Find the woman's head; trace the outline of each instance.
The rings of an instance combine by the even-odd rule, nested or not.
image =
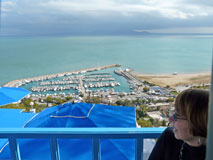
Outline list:
[[[208,115],[209,95],[209,91],[205,90],[191,89],[187,89],[179,94],[176,99],[175,104],[175,110],[178,116],[182,117],[183,120],[183,122],[185,118],[185,128],[186,130],[188,125],[189,134],[193,135],[191,136],[206,137],[207,135],[207,125]],[[181,138],[182,137],[178,138],[181,139]]]

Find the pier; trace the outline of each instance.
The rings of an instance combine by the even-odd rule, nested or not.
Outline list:
[[[82,73],[95,71],[104,69],[109,68],[115,67],[119,67],[122,65],[116,64],[110,64],[112,65],[108,65],[96,67],[85,69],[83,69],[75,71],[66,72],[53,74],[45,75],[29,78],[22,79],[11,81],[7,83],[4,85],[2,86],[9,87],[18,87],[27,83],[39,81],[42,81],[58,77],[61,77],[71,75]]]
[[[86,95],[84,94],[86,94],[85,90],[82,79],[82,76],[79,76],[79,90],[85,97]]]
[[[114,72],[119,75],[124,77],[129,80],[129,83],[139,86],[143,86],[144,82],[141,80],[140,80],[133,75],[132,75],[128,69],[124,69],[126,70],[118,69],[120,70],[115,70]]]

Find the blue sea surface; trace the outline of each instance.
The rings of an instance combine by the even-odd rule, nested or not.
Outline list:
[[[106,65],[113,64],[121,64],[123,68],[132,68],[134,72],[141,73],[158,74],[178,72],[179,73],[189,73],[208,72],[211,68],[212,36],[78,36],[74,37],[0,37],[0,86],[12,80],[33,77],[43,75],[70,71]]]

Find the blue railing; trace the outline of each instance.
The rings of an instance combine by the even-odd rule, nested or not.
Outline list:
[[[58,147],[58,143],[57,139],[92,139],[92,144],[93,160],[101,160],[100,153],[100,139],[136,139],[135,159],[138,160],[143,160],[143,140],[149,138],[158,138],[165,128],[1,128],[0,133],[0,138],[4,138],[8,139],[9,143],[11,156],[13,160],[21,160],[18,142],[17,139],[25,139],[29,138],[34,139],[38,138],[39,139],[43,138],[45,139],[49,139],[50,144],[51,148],[51,160],[60,160],[60,155]]]

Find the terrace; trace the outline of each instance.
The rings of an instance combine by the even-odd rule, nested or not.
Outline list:
[[[2,128],[0,132],[0,138],[8,139],[9,143],[11,156],[13,160],[22,160],[19,147],[18,139],[49,139],[50,149],[49,155],[50,154],[52,160],[60,160],[60,156],[61,157],[59,148],[58,139],[92,139],[92,157],[85,157],[86,159],[99,160],[101,159],[101,147],[100,143],[101,139],[135,139],[135,160],[143,160],[143,150],[144,146],[143,143],[144,139],[151,138],[158,138],[162,132],[166,128]],[[69,159],[72,157],[67,157],[65,158]]]

